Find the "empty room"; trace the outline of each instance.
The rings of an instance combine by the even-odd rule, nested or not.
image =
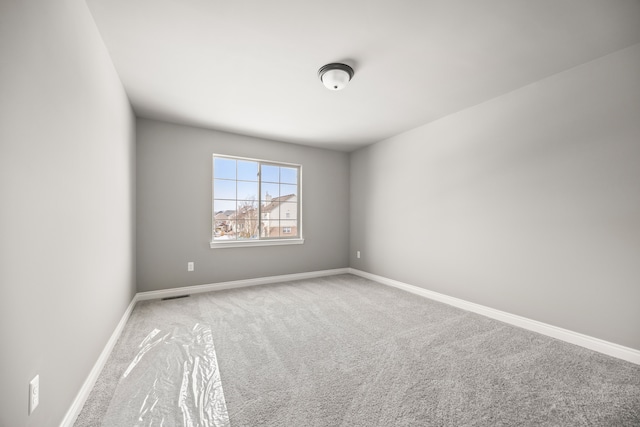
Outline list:
[[[113,0],[0,0],[0,427],[267,426],[640,426],[640,0],[327,1]]]

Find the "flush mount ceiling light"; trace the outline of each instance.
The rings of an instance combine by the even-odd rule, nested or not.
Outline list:
[[[348,65],[340,63],[330,63],[320,68],[318,72],[318,76],[326,87],[331,90],[340,90],[345,87],[354,75],[354,70]]]

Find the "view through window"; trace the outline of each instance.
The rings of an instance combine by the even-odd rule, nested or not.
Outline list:
[[[300,213],[300,165],[287,164],[260,160],[214,155],[213,160],[213,230],[212,243],[225,243],[268,240],[280,240],[301,238]]]

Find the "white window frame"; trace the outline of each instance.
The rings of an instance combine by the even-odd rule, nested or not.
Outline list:
[[[291,245],[304,244],[302,221],[302,165],[277,161],[251,158],[220,154],[212,154],[211,192],[212,226],[210,241],[210,248],[215,249],[220,248],[243,247],[266,246]],[[297,180],[297,225],[298,235],[294,237],[263,238],[236,240],[215,240],[215,213],[214,203],[215,197],[214,190],[215,168],[215,158],[222,158],[245,161],[257,162],[259,174],[261,170],[261,165],[269,165],[294,168],[298,169]],[[258,237],[261,233],[262,209],[261,189],[262,181],[260,176],[258,182],[258,214],[259,228]]]

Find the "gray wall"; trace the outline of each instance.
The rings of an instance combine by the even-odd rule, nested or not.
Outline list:
[[[134,118],[122,87],[84,1],[10,0],[0,2],[0,198],[0,389],[0,426],[58,426],[72,403],[134,294]],[[28,417],[28,383],[36,374],[40,375],[40,406]]]
[[[347,267],[349,239],[349,155],[345,153],[306,147],[203,129],[143,119],[137,120],[137,282],[139,291],[146,291],[259,277]],[[301,245],[214,249],[209,248],[212,218],[212,153],[302,164],[302,214],[305,243]],[[186,272],[187,261],[195,261],[195,272]]]
[[[351,160],[351,266],[355,268],[634,348],[640,348],[640,131],[640,44],[550,77],[490,101],[352,153]],[[362,251],[362,259],[356,259],[355,251]]]

